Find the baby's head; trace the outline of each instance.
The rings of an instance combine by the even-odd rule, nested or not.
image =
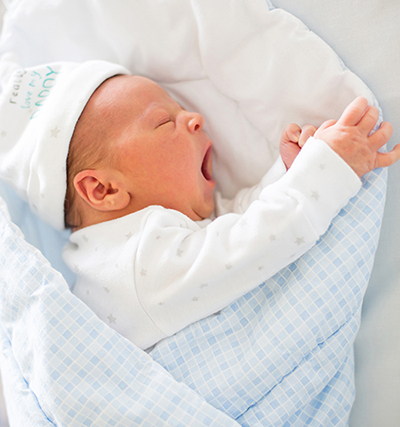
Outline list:
[[[92,95],[101,84],[112,76],[131,74],[125,67],[105,61],[98,60],[79,63],[62,61],[42,64],[24,68],[19,65],[16,56],[10,53],[2,55],[0,66],[0,127],[1,131],[0,152],[0,177],[14,189],[20,197],[28,202],[33,212],[43,220],[58,230],[65,230],[65,219],[64,204],[67,184],[66,173],[66,164],[70,142],[77,122],[85,106]]]
[[[97,88],[86,105],[76,125],[70,144],[67,165],[67,190],[65,202],[65,225],[75,229],[118,218],[153,205],[157,205],[182,212],[194,221],[209,217],[214,209],[213,192],[215,185],[211,173],[211,142],[203,130],[203,119],[201,115],[186,111],[176,102],[156,83],[144,77],[128,75],[118,75],[107,80]]]

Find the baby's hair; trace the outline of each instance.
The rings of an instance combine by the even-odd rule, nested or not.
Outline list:
[[[88,117],[84,110],[77,123],[72,137],[70,142],[69,151],[67,159],[67,188],[64,206],[65,218],[64,216],[65,227],[73,229],[82,226],[82,221],[81,214],[77,200],[78,195],[74,186],[74,177],[81,171],[88,169],[98,169],[112,165],[112,152],[108,143],[106,133],[103,129],[103,124],[99,117]]]
[[[118,160],[114,155],[111,142],[113,137],[110,133],[109,125],[113,123],[113,108],[110,102],[106,107],[107,113],[105,116],[101,105],[97,104],[96,95],[105,82],[120,75],[116,75],[104,81],[94,93],[82,113],[76,125],[70,142],[69,151],[67,159],[67,189],[64,204],[64,217],[65,227],[73,229],[82,226],[82,213],[78,207],[82,204],[77,201],[78,196],[73,183],[75,177],[79,172],[89,169],[99,169],[108,167],[115,168],[118,164]],[[87,106],[90,102],[91,107]]]

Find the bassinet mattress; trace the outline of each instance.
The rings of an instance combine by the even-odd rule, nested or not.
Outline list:
[[[363,189],[335,219],[329,230],[307,254],[216,315],[203,320],[160,343],[147,355],[99,320],[82,302],[72,295],[66,281],[22,236],[1,211],[1,298],[0,307],[2,354],[1,364],[10,419],[14,425],[243,425],[346,425],[354,395],[352,346],[359,324],[361,304],[372,267],[384,205],[386,173],[380,169],[363,178]],[[261,0],[247,1],[176,0],[172,1],[122,2],[117,6],[107,1],[58,0],[50,4],[35,0],[19,0],[11,5],[0,43],[0,53],[14,52],[24,67],[46,61],[100,59],[121,63],[133,72],[155,79],[187,108],[203,113],[215,148],[215,171],[220,190],[228,197],[246,185],[254,184],[277,157],[277,144],[282,128],[289,122],[320,124],[325,119],[338,117],[345,105],[360,94],[376,105],[374,97],[360,79],[346,69],[335,53],[297,19]],[[13,218],[28,236],[32,223],[40,223],[27,211],[28,220],[17,219],[12,205],[23,203],[3,189]],[[61,250],[62,235],[51,245]],[[64,34],[61,43],[52,43],[57,34]]]

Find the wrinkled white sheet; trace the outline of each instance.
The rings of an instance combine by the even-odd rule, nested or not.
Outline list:
[[[18,54],[21,65],[27,66],[49,61],[64,60],[80,61],[97,58],[122,64],[136,74],[146,75],[160,83],[188,109],[201,112],[205,118],[205,129],[215,144],[214,168],[216,180],[224,195],[231,196],[239,189],[257,183],[278,156],[278,144],[282,130],[290,122],[319,124],[327,117],[337,117],[356,95],[363,94],[372,102],[371,94],[359,78],[344,68],[332,49],[294,17],[282,10],[270,10],[265,0],[215,2],[211,0],[195,1],[174,0],[166,2],[157,0],[120,2],[117,7],[110,1],[92,2],[76,0],[55,0],[51,7],[44,2],[16,0],[3,29],[1,52],[14,51]]]

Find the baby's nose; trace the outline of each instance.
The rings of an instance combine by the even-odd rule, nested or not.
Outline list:
[[[189,131],[193,133],[198,132],[202,130],[204,124],[204,120],[201,114],[197,113],[188,113],[190,116],[188,121],[188,125]]]

